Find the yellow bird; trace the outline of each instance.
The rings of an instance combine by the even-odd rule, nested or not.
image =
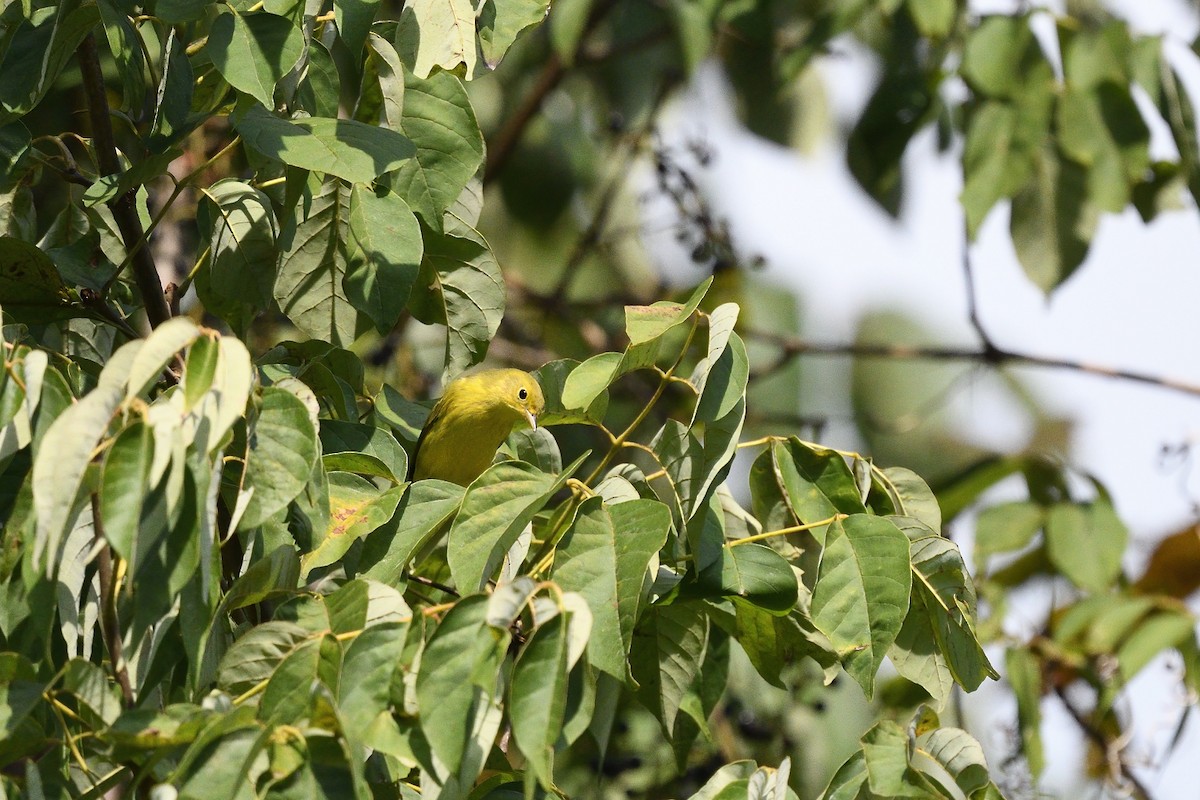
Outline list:
[[[494,369],[460,377],[449,383],[425,424],[415,450],[413,480],[435,478],[466,486],[491,465],[498,447],[502,444],[516,424],[526,422],[536,430],[538,415],[543,411],[545,403],[541,387],[532,375],[518,369]]]

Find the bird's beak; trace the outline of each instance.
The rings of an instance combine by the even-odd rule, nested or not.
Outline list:
[[[537,429],[537,420],[536,416],[533,412],[529,410],[525,410],[525,415],[529,422],[532,429],[535,430]]]

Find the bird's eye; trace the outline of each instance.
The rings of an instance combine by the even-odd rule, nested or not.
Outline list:
[[[523,387],[518,390],[518,396],[519,400],[524,401],[528,398],[528,392],[526,388]]]

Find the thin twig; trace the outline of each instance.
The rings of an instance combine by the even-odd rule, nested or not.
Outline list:
[[[991,350],[972,348],[895,344],[821,343],[813,342],[797,337],[752,330],[745,335],[780,347],[780,353],[773,362],[753,370],[752,378],[773,372],[795,356],[806,355],[842,356],[941,361],[971,361],[997,366],[1011,365],[1053,368],[1151,385],[1193,396],[1200,396],[1200,384],[1174,378],[1077,360],[1041,356],[998,348]]]
[[[144,234],[136,207],[136,192],[130,191],[108,202],[126,249],[131,255],[131,267],[150,325],[154,328],[171,318],[170,312],[154,260],[148,249],[135,247]],[[100,176],[119,174],[121,170],[112,127],[103,74],[94,34],[89,32],[80,44],[78,56],[82,77],[82,83],[87,102]]]
[[[1062,687],[1055,687],[1055,693],[1069,714],[1079,727],[1083,734],[1107,755],[1113,744],[1084,714],[1069,701]],[[1152,800],[1152,796],[1146,788],[1133,773],[1130,767],[1118,752],[1115,761],[1121,776],[1128,784],[1132,795],[1140,800]]]

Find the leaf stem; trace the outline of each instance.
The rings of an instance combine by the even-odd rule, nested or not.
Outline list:
[[[644,421],[664,392],[675,372],[680,366],[690,347],[698,327],[699,317],[693,318],[686,340],[673,364],[662,374],[662,378],[650,399],[633,420],[614,440],[608,452],[602,460],[584,482],[589,487],[593,482],[610,463],[639,425]]]
[[[761,533],[725,542],[725,546],[729,548],[741,545],[822,527],[848,517],[850,515],[843,513],[838,513],[826,519]]]

